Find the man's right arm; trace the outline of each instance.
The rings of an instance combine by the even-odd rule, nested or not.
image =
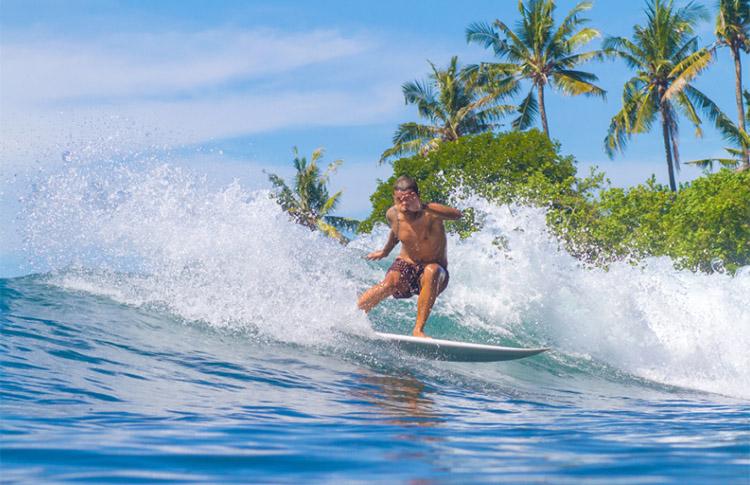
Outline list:
[[[397,236],[393,229],[394,218],[397,217],[392,207],[386,214],[386,218],[391,228],[386,244],[382,250],[373,252],[367,255],[365,259],[372,260],[378,260],[387,256],[398,243],[399,241]]]

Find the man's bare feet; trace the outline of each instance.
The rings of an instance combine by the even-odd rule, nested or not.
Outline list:
[[[414,330],[413,332],[413,336],[417,337],[426,338],[431,338],[422,331]]]

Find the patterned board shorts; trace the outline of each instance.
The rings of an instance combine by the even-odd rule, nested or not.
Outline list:
[[[421,277],[424,272],[424,265],[414,263],[410,263],[400,258],[396,258],[388,271],[395,271],[399,273],[399,286],[393,297],[398,299],[405,298],[409,298],[414,295],[418,295],[421,290]],[[449,278],[449,274],[447,269],[443,268],[446,274],[445,280],[443,284],[443,288],[447,286]]]

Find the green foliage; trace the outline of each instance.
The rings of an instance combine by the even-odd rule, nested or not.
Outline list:
[[[431,63],[432,72],[427,82],[414,81],[405,83],[402,88],[406,104],[414,104],[418,109],[419,115],[426,120],[427,124],[409,122],[400,124],[393,138],[393,146],[382,153],[380,163],[393,158],[415,153],[424,154],[437,147],[442,141],[455,141],[461,136],[491,131],[497,126],[495,122],[505,114],[515,110],[514,106],[501,105],[497,102],[508,92],[506,85],[488,83],[474,70],[458,68],[458,58],[453,56],[447,69],[438,69]]]
[[[750,1],[746,0],[719,0],[718,5],[719,9],[716,22],[715,34],[719,43],[729,47],[730,49],[750,53]]]
[[[342,194],[341,190],[330,197],[327,186],[330,175],[343,163],[340,159],[331,162],[325,171],[321,173],[317,163],[323,156],[323,149],[319,148],[313,152],[309,164],[306,157],[300,157],[295,146],[293,164],[296,170],[293,188],[290,188],[282,178],[275,174],[268,174],[269,179],[276,190],[272,196],[286,212],[288,212],[294,221],[313,230],[319,230],[329,236],[344,243],[348,240],[338,230],[343,229],[355,230],[359,222],[354,220],[330,215],[335,209]]]
[[[677,191],[674,174],[675,169],[679,170],[680,161],[678,145],[678,114],[682,114],[694,125],[697,136],[701,136],[701,120],[698,113],[701,112],[714,121],[721,112],[714,102],[692,84],[695,78],[708,67],[713,58],[713,50],[706,48],[698,49],[698,38],[695,32],[697,22],[707,17],[707,11],[701,6],[691,3],[676,9],[671,0],[648,0],[646,9],[647,23],[633,27],[633,38],[615,37],[606,38],[603,45],[608,55],[623,59],[636,74],[624,84],[621,110],[612,118],[605,141],[605,149],[611,158],[616,151],[623,151],[631,136],[649,131],[656,120],[660,118],[671,189]]]
[[[729,156],[726,158],[713,157],[705,159],[687,162],[708,169],[713,169],[714,162],[728,168],[737,168],[741,167],[744,169],[750,168],[743,165],[747,153],[750,153],[750,136],[742,127],[737,125],[733,122],[722,112],[717,118],[715,122],[717,129],[721,132],[724,139],[734,146],[724,148]],[[748,106],[745,115],[745,120],[750,124],[750,92],[746,90],[743,93]]]
[[[724,169],[682,186],[678,193],[671,192],[668,187],[656,183],[653,177],[645,183],[628,189],[612,188],[601,190],[597,198],[589,199],[581,198],[576,208],[556,208],[547,213],[551,229],[561,238],[566,249],[584,261],[601,266],[618,259],[635,262],[646,256],[669,256],[676,262],[676,266],[693,270],[712,271],[712,262],[720,260],[727,270],[734,271],[737,267],[750,264],[750,173]]]
[[[550,83],[566,95],[605,96],[605,91],[593,83],[599,79],[594,74],[578,70],[578,66],[590,60],[602,58],[602,51],[577,52],[578,50],[600,35],[599,30],[584,26],[589,20],[580,15],[592,7],[592,2],[581,2],[568,12],[558,26],[554,25],[555,4],[553,0],[518,1],[518,9],[521,19],[514,30],[498,19],[492,24],[481,22],[471,24],[466,31],[467,42],[475,43],[492,50],[495,56],[504,62],[483,64],[481,68],[489,79],[494,79],[518,89],[522,81],[530,81],[531,89],[517,110],[518,116],[513,122],[514,129],[525,129],[533,123],[537,115],[541,115],[543,132],[549,136],[544,97],[545,86]],[[535,89],[539,96],[538,102],[535,96]]]
[[[621,260],[636,263],[646,256],[670,256],[677,266],[694,270],[712,271],[712,263],[720,259],[728,271],[750,264],[750,171],[737,172],[725,169],[683,185],[679,192],[672,192],[668,186],[658,184],[653,177],[645,183],[627,189],[608,187],[602,174],[593,170],[587,177],[577,177],[573,157],[560,155],[558,146],[539,131],[492,133],[460,138],[457,142],[442,145],[426,157],[417,156],[395,160],[393,177],[381,182],[371,197],[373,211],[361,224],[358,231],[370,231],[375,223],[385,221],[385,213],[392,204],[392,186],[398,176],[409,175],[418,181],[423,200],[450,204],[465,195],[477,195],[501,203],[517,201],[548,207],[547,222],[553,234],[557,235],[562,246],[585,263],[600,266]],[[470,207],[462,220],[446,224],[448,229],[466,238],[481,225],[481,218]]]
[[[425,157],[415,156],[396,160],[393,164],[393,174],[387,181],[381,181],[371,197],[373,208],[371,215],[361,223],[359,230],[368,233],[375,223],[384,221],[387,209],[393,205],[392,194],[394,181],[401,175],[408,175],[417,180],[423,200],[450,204],[453,195],[461,191],[479,195],[492,200],[507,201],[520,197],[539,203],[546,203],[563,196],[575,193],[575,168],[573,157],[564,157],[559,154],[559,147],[537,129],[526,132],[511,132],[503,134],[488,133],[460,138],[457,142],[443,144]],[[472,217],[459,223],[454,223],[449,229],[465,232],[471,230]]]
[[[582,195],[567,207],[554,208],[548,212],[548,222],[553,231],[560,237],[569,252],[586,262],[601,265],[617,260],[625,259],[635,261],[645,256],[664,253],[664,217],[670,210],[674,197],[668,187],[657,184],[653,177],[645,183],[628,189],[594,186],[590,189],[600,189],[598,197],[586,197]]]
[[[695,180],[688,186],[682,188],[666,218],[665,224],[668,229],[667,247],[664,253],[676,259],[679,266],[692,269],[711,270],[711,261],[719,258],[729,271],[734,271],[737,267],[750,264],[750,171],[736,172],[724,169],[716,173]]]

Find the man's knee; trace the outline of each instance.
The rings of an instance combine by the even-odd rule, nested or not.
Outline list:
[[[436,281],[442,276],[443,268],[438,264],[434,263],[430,263],[425,266],[424,271],[424,275],[431,280]]]

